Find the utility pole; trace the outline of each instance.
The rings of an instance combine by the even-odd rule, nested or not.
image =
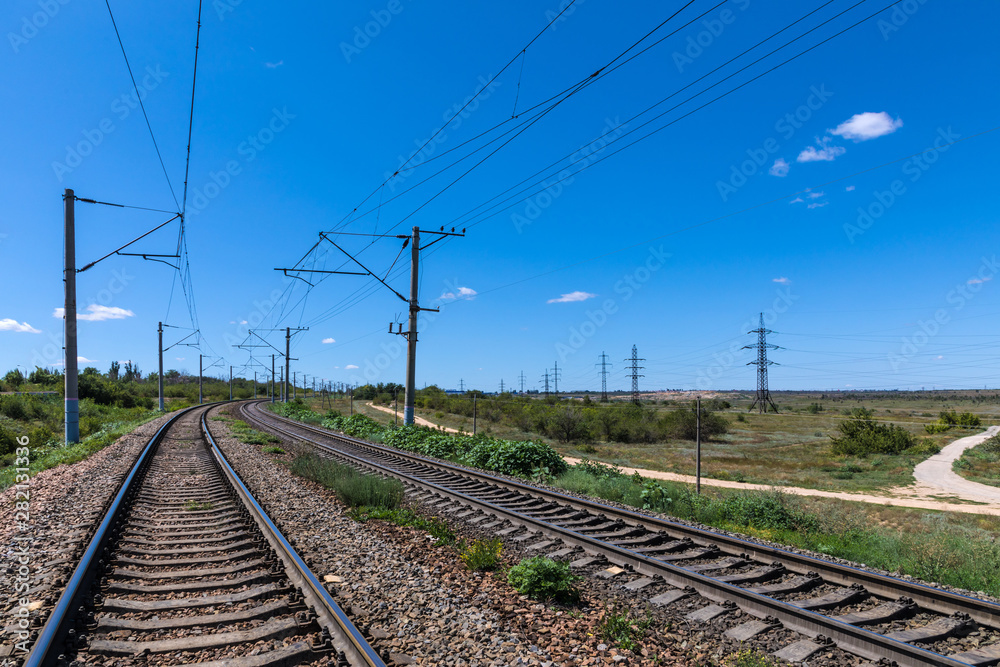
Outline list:
[[[549,373],[547,368],[543,376],[544,380],[544,394],[547,399],[549,392]]]
[[[297,371],[293,371],[292,379],[292,384],[293,400],[297,398]]]
[[[701,397],[698,395],[696,402],[696,493],[700,495],[701,477]]]
[[[525,377],[522,369],[520,373],[519,379],[520,383],[520,392],[523,396],[524,392],[525,382]]]
[[[600,360],[599,364],[601,368],[602,389],[601,402],[608,402],[607,387],[607,367],[608,365],[606,352],[602,352],[599,358]]]
[[[77,345],[76,279],[75,250],[75,195],[73,189],[65,189],[64,196],[64,305],[65,363],[64,388],[65,440],[66,444],[78,443],[80,439],[79,432],[78,360]]]
[[[199,354],[199,405],[203,404],[203,354]]]
[[[158,322],[158,370],[159,412],[165,412],[164,395],[163,364],[163,326],[162,322]]]
[[[631,362],[631,366],[625,367],[631,371],[632,385],[632,402],[637,405],[640,404],[638,384],[638,378],[645,377],[637,372],[645,367],[638,366],[638,362],[646,360],[637,357],[637,349],[635,345],[633,345],[631,358],[626,358],[625,361]]]
[[[474,408],[473,415],[473,435],[476,435],[477,427],[477,396],[478,396],[475,392],[473,395],[473,404]]]
[[[283,402],[288,403],[289,389],[288,385],[289,381],[292,377],[290,374],[290,361],[292,360],[290,357],[290,341],[293,329],[296,332],[308,330],[308,327],[300,327],[294,328],[290,327],[286,327],[286,341],[285,366],[283,380]]]
[[[559,374],[558,363],[556,360],[554,367],[553,375],[554,385],[554,393],[558,395],[558,388]]]
[[[438,230],[422,230],[414,225],[411,236],[397,235],[397,238],[405,239],[401,250],[411,243],[411,257],[410,296],[408,299],[391,287],[382,279],[362,264],[353,256],[338,245],[325,233],[320,233],[320,237],[326,240],[350,257],[357,265],[365,270],[365,274],[373,277],[394,293],[402,300],[408,303],[409,318],[408,329],[405,333],[399,330],[394,331],[390,322],[389,333],[405,336],[407,343],[407,358],[404,415],[404,425],[414,424],[415,392],[415,362],[417,338],[417,319],[420,311],[441,312],[437,309],[420,307],[418,298],[419,282],[419,255],[421,250],[449,236],[465,237],[465,230],[456,233],[453,227],[450,232],[444,231],[444,226]],[[437,235],[439,237],[422,248],[420,243],[421,232]],[[287,275],[288,270],[329,273],[351,273],[347,272],[296,269],[280,269]]]
[[[757,391],[756,396],[748,411],[752,412],[755,406],[759,409],[760,414],[766,413],[769,405],[777,414],[778,410],[769,392],[767,367],[776,363],[767,359],[767,349],[780,349],[777,345],[766,343],[766,333],[774,333],[764,327],[763,316],[761,312],[758,329],[749,331],[748,334],[758,333],[758,340],[756,344],[745,346],[741,349],[756,349],[758,354],[756,360],[747,363],[747,365],[757,365]]]
[[[254,374],[254,394],[253,396],[255,400],[257,397],[257,373],[255,369]]]
[[[275,402],[275,357],[276,355],[272,353],[272,363],[270,381],[270,402],[273,403]]]

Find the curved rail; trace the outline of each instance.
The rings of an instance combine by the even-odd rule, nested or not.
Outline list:
[[[748,541],[546,490],[360,440],[260,411],[258,405],[248,403],[240,407],[245,416],[289,437],[304,441],[379,473],[402,478],[408,483],[438,495],[452,499],[595,554],[601,554],[617,564],[631,566],[636,572],[659,575],[668,583],[680,587],[690,586],[705,597],[715,601],[731,600],[752,616],[775,616],[788,628],[810,636],[821,635],[832,640],[845,650],[870,659],[886,658],[902,665],[960,666],[970,664],[865,629],[650,557],[642,553],[595,538],[469,494],[332,447],[286,428],[291,427],[373,453],[405,461],[579,509],[625,520],[653,531],[663,531],[687,537],[702,544],[713,544],[730,553],[752,553],[756,559],[780,562],[794,572],[818,571],[831,582],[848,584],[861,583],[875,595],[887,597],[908,596],[930,610],[950,614],[957,611],[967,613],[981,623],[994,627],[1000,626],[1000,605],[986,601]],[[254,405],[256,416],[251,416],[249,405]]]

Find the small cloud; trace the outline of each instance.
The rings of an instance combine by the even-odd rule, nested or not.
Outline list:
[[[810,146],[803,150],[797,157],[797,161],[801,163],[805,162],[822,161],[833,161],[839,156],[845,153],[846,149],[840,146],[830,145],[831,140],[828,136],[817,140],[817,146]]]
[[[935,358],[938,360],[940,360],[944,358],[943,355],[939,355]]]
[[[23,333],[32,333],[37,334],[42,332],[34,328],[26,322],[18,323],[15,319],[5,318],[0,320],[0,331],[9,331]]]
[[[77,364],[88,363],[97,363],[98,360],[92,360],[82,356],[77,356]],[[60,362],[55,362],[48,364],[51,366],[58,366],[60,367],[65,365],[65,361],[58,361]]]
[[[247,320],[241,320],[240,323],[241,325],[245,325],[249,323],[248,322]]]
[[[777,158],[769,170],[769,173],[774,176],[781,177],[785,177],[789,173],[790,165],[787,161],[782,158]]]
[[[807,195],[810,199],[814,199],[825,196],[825,192],[811,192]]]
[[[182,357],[176,357],[174,358],[178,361],[183,361],[186,359]]]
[[[801,197],[797,197],[789,202],[791,204],[799,203],[803,203],[804,201]]]
[[[475,297],[477,293],[474,289],[466,287],[459,287],[457,293],[453,292],[444,292],[439,298],[439,300],[469,300]]]
[[[966,284],[981,284],[988,281],[992,280],[992,276],[981,278],[973,278],[968,280]]]
[[[135,315],[133,311],[117,307],[112,307],[95,304],[90,304],[86,309],[86,313],[77,313],[77,320],[82,321],[101,321],[119,319],[124,319]],[[65,318],[65,308],[58,307],[54,309],[53,317],[60,318]]]
[[[335,339],[331,337],[326,338],[322,339],[322,344],[331,344],[335,343]]]
[[[283,65],[284,64],[283,60],[279,60],[277,63],[273,63],[269,62],[265,63],[266,68],[275,69]]]
[[[233,320],[228,323],[232,324],[236,324],[238,323],[234,320]]]
[[[580,302],[597,296],[598,295],[581,291],[574,291],[574,292],[563,294],[558,298],[549,299],[546,303],[561,303]]]
[[[899,117],[894,120],[886,112],[866,112],[853,116],[829,132],[835,135],[858,142],[877,138],[894,132],[904,124]]]
[[[332,368],[336,369],[340,369],[340,366],[335,366]]]
[[[784,285],[790,284],[791,280],[786,277],[781,277],[773,279],[772,278],[772,283],[773,282],[781,284],[786,284]]]
[[[848,185],[850,186],[846,186],[845,191],[850,192],[855,190],[855,186],[853,185]]]
[[[349,364],[345,366],[345,369],[350,370],[357,369],[360,367],[359,366],[351,364]]]
[[[828,202],[813,202],[815,203],[810,203],[807,208],[809,209],[813,209],[822,207],[826,206],[830,203]]]

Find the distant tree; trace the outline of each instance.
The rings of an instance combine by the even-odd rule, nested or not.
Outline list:
[[[567,407],[553,411],[548,420],[547,429],[552,436],[563,442],[568,442],[585,439],[589,439],[589,433],[580,409]]]
[[[25,379],[19,368],[15,368],[7,373],[4,377],[4,382],[15,389],[15,390],[23,384]]]
[[[125,382],[139,381],[141,378],[141,373],[137,365],[132,363],[130,360],[126,364],[124,371],[124,378]]]
[[[113,381],[117,381],[119,379],[120,363],[117,361],[112,361],[108,373],[108,378]]]
[[[46,386],[58,384],[61,379],[61,374],[36,366],[34,371],[29,375],[28,379],[30,383]]]

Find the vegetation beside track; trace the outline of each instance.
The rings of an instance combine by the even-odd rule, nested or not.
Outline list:
[[[1000,582],[995,575],[1000,569],[1000,517],[925,511],[788,495],[776,488],[769,491],[745,491],[705,488],[698,495],[691,485],[647,479],[637,475],[624,475],[618,467],[586,460],[556,474],[535,469],[526,477],[574,492],[655,511],[721,529],[821,553],[929,581],[1000,596]],[[378,425],[373,419],[355,416],[336,423],[359,426],[349,434],[358,437],[384,436],[392,427]],[[322,424],[324,417],[292,402],[275,410],[290,418]],[[424,429],[432,435],[440,435],[439,431]]]
[[[972,481],[993,486],[1000,486],[1000,434],[988,439],[979,445],[966,450],[953,464],[953,468],[956,473]]]

